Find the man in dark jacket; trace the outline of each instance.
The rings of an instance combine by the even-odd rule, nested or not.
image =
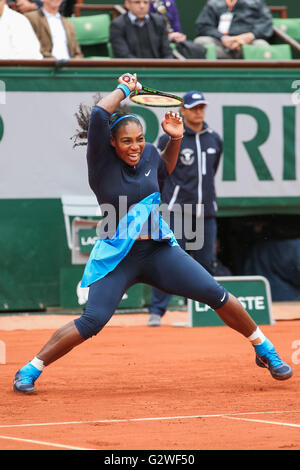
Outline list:
[[[211,129],[205,121],[205,113],[207,102],[203,94],[198,91],[190,91],[184,95],[184,104],[181,108],[185,129],[176,166],[174,170],[165,180],[161,189],[161,201],[167,205],[170,212],[170,227],[174,232],[180,246],[190,254],[207,270],[214,275],[227,275],[231,273],[223,266],[222,272],[218,271],[219,265],[216,255],[217,221],[216,220],[217,206],[215,184],[214,179],[221,158],[223,142],[218,133]],[[148,326],[160,326],[161,318],[164,314],[171,296],[157,289],[152,290],[152,303],[149,309],[149,315]],[[162,135],[159,140],[158,145],[159,150],[163,151],[168,141],[168,135]],[[180,229],[180,236],[176,233]]]
[[[164,58],[173,59],[173,55],[168,38],[168,34],[165,21],[162,15],[155,13],[149,13],[150,7],[150,0],[126,0],[124,4],[128,11],[111,22],[110,31],[110,42],[112,46],[113,52],[115,58],[141,58],[164,59]]]
[[[263,46],[268,44],[268,40],[273,36],[272,16],[264,0],[209,0],[201,12],[196,21],[196,35],[195,42],[202,45],[213,44],[216,46],[217,58],[224,59],[238,59],[242,58],[242,46],[246,44],[259,45]]]

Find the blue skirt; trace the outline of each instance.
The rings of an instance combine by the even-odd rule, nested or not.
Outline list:
[[[131,249],[136,240],[141,233],[151,214],[152,226],[152,239],[156,241],[166,241],[172,246],[177,246],[178,243],[173,233],[166,222],[162,218],[159,212],[160,201],[160,193],[156,192],[148,196],[132,207],[124,217],[120,221],[115,234],[113,238],[103,239],[99,238],[96,242],[86,265],[81,283],[81,287],[88,287],[96,281],[106,276],[109,272],[113,271],[120,262],[124,259]]]

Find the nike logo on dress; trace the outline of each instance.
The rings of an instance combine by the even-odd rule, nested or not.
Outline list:
[[[146,177],[149,176],[149,175],[151,171],[151,169],[146,173],[145,174]]]
[[[221,302],[225,299],[226,293],[224,291],[224,294],[221,300]]]

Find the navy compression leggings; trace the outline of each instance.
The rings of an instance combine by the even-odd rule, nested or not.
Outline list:
[[[196,261],[182,249],[178,246],[171,247],[167,242],[157,242],[149,240],[135,242],[129,253],[114,270],[101,279],[95,282],[90,286],[88,300],[83,315],[74,322],[81,336],[85,339],[97,334],[111,318],[127,289],[136,283],[144,283],[173,294],[205,303],[215,310],[223,306],[228,298],[228,293],[224,287],[217,283],[213,277]]]

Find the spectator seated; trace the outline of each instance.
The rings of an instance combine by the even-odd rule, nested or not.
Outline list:
[[[217,59],[243,59],[242,49],[242,45],[267,46],[273,35],[272,17],[271,13],[264,0],[257,0],[255,3],[250,0],[209,0],[203,8],[195,22],[196,30],[196,35],[195,42],[202,45],[213,44],[216,46],[217,54]]]

